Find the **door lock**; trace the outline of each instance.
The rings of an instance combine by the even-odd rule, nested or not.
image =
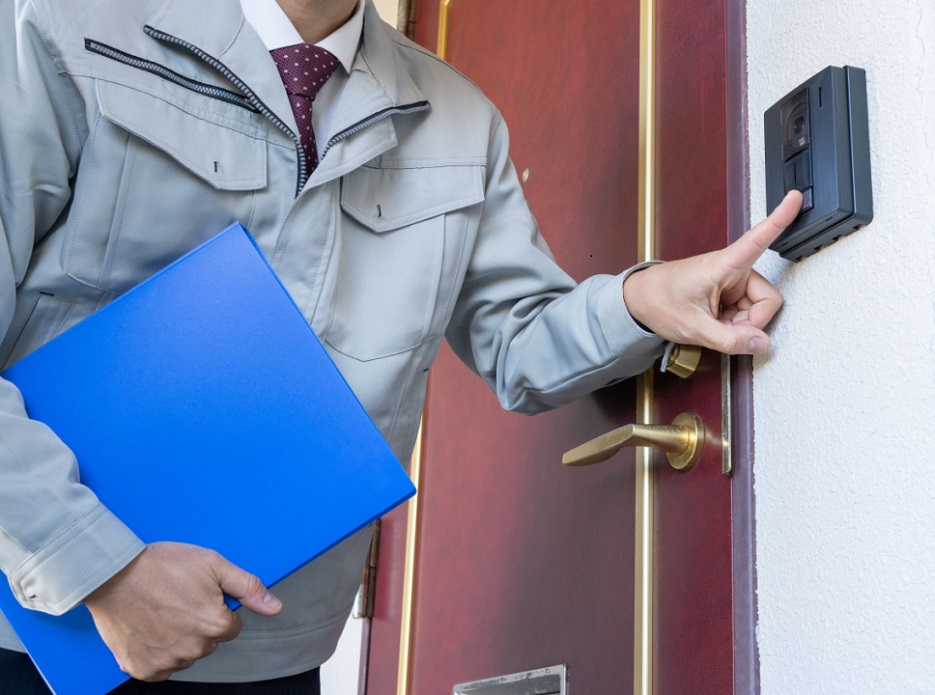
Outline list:
[[[660,366],[660,371],[672,373],[683,379],[690,377],[696,371],[702,357],[702,350],[701,346],[678,344],[670,342],[666,348]]]
[[[681,413],[674,418],[672,425],[649,425],[631,424],[614,430],[589,441],[565,453],[562,459],[563,465],[578,466],[588,465],[601,462],[611,457],[621,448],[643,446],[666,452],[669,463],[677,470],[687,470],[693,467],[700,457],[703,447],[705,430],[701,419],[696,413]]]

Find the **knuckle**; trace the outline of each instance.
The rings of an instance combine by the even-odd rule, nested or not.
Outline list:
[[[236,614],[222,607],[205,630],[206,637],[210,639],[212,643],[219,641],[229,641],[235,638],[242,631],[242,619]]]
[[[172,671],[172,672],[166,675],[165,679],[168,679],[172,675],[177,672],[182,671],[189,668],[196,663],[197,659],[192,659],[178,662],[176,666]]]
[[[134,670],[133,666],[120,656],[115,653],[115,659],[121,671],[129,675],[134,676]]]
[[[238,615],[231,613],[232,618],[229,623],[227,630],[219,637],[219,641],[230,641],[236,638],[240,633],[242,631],[243,625],[242,619]]]
[[[118,664],[122,671],[126,673],[136,680],[147,682],[158,682],[166,679],[171,675],[172,671],[158,664],[152,663],[140,663],[135,660],[118,660]]]
[[[183,668],[182,664],[189,663],[200,658],[205,655],[208,645],[214,642],[208,639],[200,638],[191,642],[187,647],[178,654],[173,665],[176,668]]]
[[[132,676],[137,680],[151,683],[155,683],[165,681],[172,675],[173,671],[161,671],[145,676]]]
[[[733,354],[737,352],[737,339],[733,336],[723,336],[718,342],[717,350],[722,353],[727,354]]]
[[[258,593],[264,590],[264,585],[257,576],[251,574],[247,574],[246,578],[246,588],[248,593]]]

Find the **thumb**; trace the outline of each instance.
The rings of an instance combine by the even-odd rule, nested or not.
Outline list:
[[[215,569],[218,583],[223,592],[237,599],[243,606],[260,615],[271,616],[278,614],[282,608],[282,602],[271,593],[256,576],[245,571],[218,555],[219,561]]]
[[[693,341],[701,345],[725,354],[743,354],[758,355],[768,352],[770,341],[768,335],[763,331],[751,324],[746,322],[733,323],[720,321],[712,318],[704,323],[701,340]]]

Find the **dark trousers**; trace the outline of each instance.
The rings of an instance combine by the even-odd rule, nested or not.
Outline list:
[[[111,691],[111,695],[320,695],[319,668],[305,673],[273,680],[248,683],[198,683],[175,681],[148,683],[132,680]],[[50,695],[50,691],[27,655],[0,648],[0,695]]]

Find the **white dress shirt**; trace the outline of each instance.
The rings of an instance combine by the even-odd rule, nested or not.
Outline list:
[[[346,83],[361,40],[363,21],[363,0],[359,0],[357,7],[352,17],[334,32],[315,44],[331,52],[341,64],[322,87],[315,99],[312,111],[312,119],[319,159],[332,134],[331,127],[343,89]],[[245,18],[257,32],[268,50],[305,43],[276,0],[240,0]]]

